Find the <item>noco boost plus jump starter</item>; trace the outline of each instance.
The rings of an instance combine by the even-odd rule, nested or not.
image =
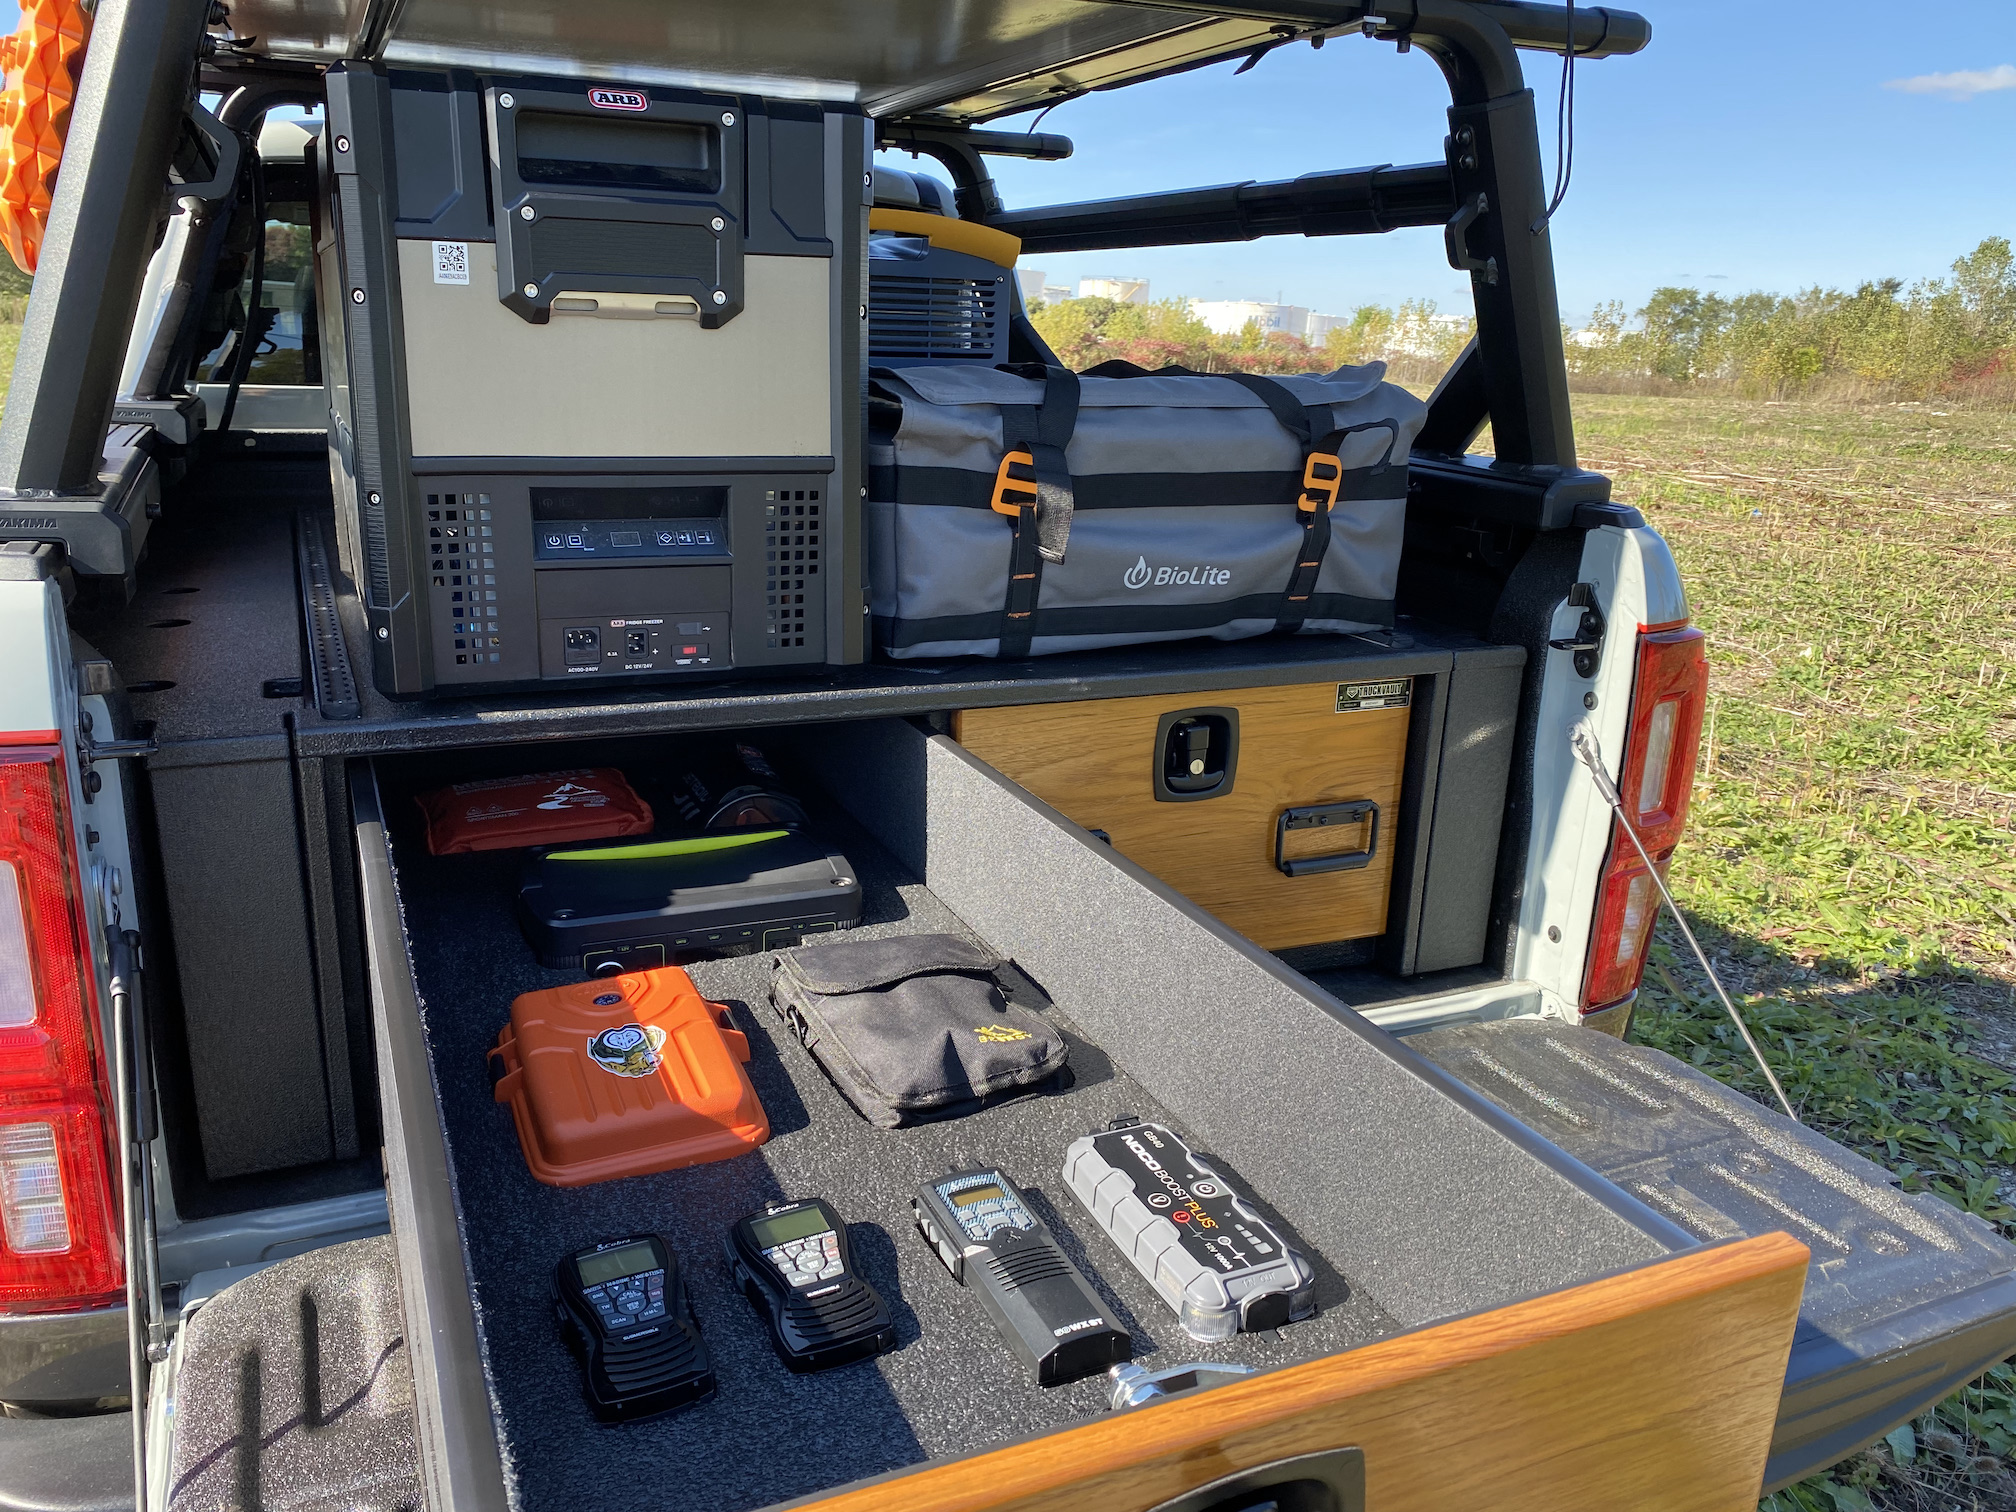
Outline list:
[[[845,1223],[828,1203],[818,1199],[773,1203],[735,1224],[727,1239],[728,1261],[738,1283],[763,1317],[780,1358],[791,1371],[805,1373],[845,1364],[895,1349],[897,1336],[887,1303],[855,1270]]]
[[[1075,1140],[1066,1152],[1063,1179],[1103,1231],[1176,1312],[1187,1335],[1209,1343],[1307,1318],[1315,1312],[1313,1269],[1238,1191],[1165,1126],[1128,1120],[1120,1126]]]
[[[1107,1317],[1104,1304],[1015,1186],[998,1168],[960,1171],[922,1187],[911,1202],[917,1226],[956,1280],[977,1293],[1004,1339],[1042,1387],[1057,1386],[1103,1370],[1132,1356],[1132,1340],[1126,1329]]]
[[[559,1263],[555,1279],[556,1310],[585,1374],[584,1394],[593,1413],[604,1421],[632,1421],[713,1397],[717,1386],[711,1359],[690,1312],[684,1279],[669,1246],[656,1234],[609,1242],[568,1256]]]
[[[847,858],[804,833],[783,829],[725,831],[628,845],[564,847],[533,856],[527,863],[519,895],[521,926],[543,965],[597,976],[645,970],[666,964],[671,954],[741,954],[796,945],[807,935],[848,928],[859,922],[862,909],[861,887]]]
[[[659,85],[607,88],[582,79],[351,66],[328,71],[328,126],[317,145],[317,260],[325,349],[348,357],[326,365],[339,552],[364,608],[375,685],[393,697],[577,682],[636,683],[863,659],[859,556],[863,245],[870,124],[856,109]]]

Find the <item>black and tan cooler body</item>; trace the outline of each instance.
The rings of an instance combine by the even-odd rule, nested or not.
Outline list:
[[[344,64],[328,73],[330,127],[315,147],[320,182],[317,244],[324,338],[339,556],[367,615],[373,680],[385,694],[704,680],[731,671],[862,659],[858,556],[861,321],[866,128],[853,109],[719,90]]]

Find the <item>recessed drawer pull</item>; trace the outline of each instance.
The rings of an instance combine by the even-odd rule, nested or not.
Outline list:
[[[1284,809],[1277,821],[1276,866],[1285,876],[1294,877],[1362,868],[1370,864],[1376,853],[1379,817],[1378,805],[1368,799]],[[1321,855],[1290,858],[1285,854],[1289,832],[1347,826],[1361,823],[1366,827],[1363,849]]]
[[[1347,1447],[1282,1459],[1234,1473],[1151,1508],[1149,1512],[1364,1512],[1364,1457],[1357,1447]]]

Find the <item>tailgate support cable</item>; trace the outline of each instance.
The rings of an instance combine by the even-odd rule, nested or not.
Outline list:
[[[122,1148],[121,1181],[124,1217],[127,1325],[136,1506],[148,1507],[147,1428],[151,1364],[166,1356],[151,1173],[148,1166],[158,1125],[151,1089],[151,1066],[145,1034],[140,935],[122,927],[115,910],[108,933],[112,968],[109,994],[113,1020],[112,1051],[120,1142]]]
[[[1575,755],[1590,772],[1602,797],[1615,813],[1620,826],[1638,852],[1664,904],[1670,912],[1789,1119],[1800,1122],[1796,1112],[1741,1015],[1722,984],[1632,824],[1618,788],[1607,772],[1598,740],[1588,720],[1579,720],[1570,730],[1570,742]]]

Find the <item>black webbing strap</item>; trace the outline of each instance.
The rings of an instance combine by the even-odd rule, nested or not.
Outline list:
[[[1263,400],[1275,417],[1301,443],[1304,453],[1303,477],[1296,498],[1297,517],[1304,530],[1276,621],[1276,629],[1291,633],[1302,627],[1332,534],[1330,517],[1342,485],[1344,469],[1337,449],[1347,431],[1334,428],[1334,412],[1328,404],[1304,405],[1283,385],[1255,374],[1224,374]]]
[[[1026,659],[1033,639],[1043,560],[1063,561],[1075,506],[1065,450],[1075,429],[1079,396],[1078,375],[1063,367],[1047,365],[1043,368],[1044,396],[1038,405],[1001,407],[1003,456],[997,471],[992,507],[1011,521],[1013,533],[998,655],[1003,659]]]
[[[1301,627],[1316,588],[1332,533],[1331,516],[1342,489],[1345,474],[1340,453],[1347,437],[1364,431],[1383,430],[1388,434],[1387,451],[1372,472],[1376,477],[1390,465],[1399,430],[1393,421],[1381,420],[1332,430],[1313,441],[1306,455],[1302,485],[1297,500],[1298,517],[1305,530],[1277,620],[1277,629],[1292,633]]]

